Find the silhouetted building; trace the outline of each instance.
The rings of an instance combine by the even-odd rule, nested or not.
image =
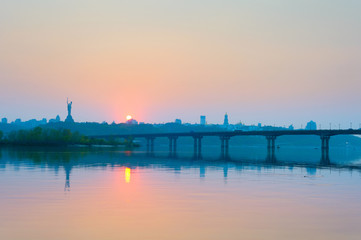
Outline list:
[[[178,124],[182,124],[182,120],[180,119],[175,119],[175,123]]]
[[[60,117],[58,114],[55,119],[51,119],[50,118],[49,123],[56,123],[61,121],[60,118]]]
[[[19,118],[17,119],[16,119],[14,123],[16,124],[20,124],[22,122],[20,118]]]
[[[129,119],[129,121],[128,119],[126,123],[129,124],[136,125],[139,123],[134,119]]]
[[[3,124],[7,124],[8,122],[7,118],[2,118],[1,123]]]
[[[316,122],[312,121],[308,122],[305,129],[308,130],[317,130],[317,126]]]
[[[200,124],[202,125],[206,125],[206,116],[200,116]]]
[[[228,118],[228,114],[226,113],[224,117],[224,121],[223,125],[228,126],[229,124]]]

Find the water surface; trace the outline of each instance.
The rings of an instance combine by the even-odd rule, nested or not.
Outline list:
[[[277,150],[275,162],[268,162],[265,148],[251,148],[231,147],[231,158],[227,160],[219,159],[217,146],[204,146],[203,160],[192,159],[191,147],[180,148],[177,158],[169,158],[166,145],[160,145],[153,156],[149,156],[141,149],[134,151],[125,151],[121,149],[95,149],[79,148],[57,149],[21,148],[1,149],[0,168],[0,239],[166,239],[360,239],[361,231],[359,224],[361,220],[361,160],[361,153],[356,149],[336,149],[330,152],[330,162],[322,162],[319,151],[311,148],[301,149],[293,148]]]

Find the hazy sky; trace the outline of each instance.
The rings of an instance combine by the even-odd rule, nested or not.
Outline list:
[[[258,123],[284,125],[294,123],[297,127],[312,119],[324,125],[341,123],[345,127],[349,127],[351,120],[357,127],[361,120],[361,0],[190,0],[125,0],[71,0],[67,1],[45,0],[0,0],[0,117],[29,119],[45,117],[52,118],[59,114],[63,120],[66,116],[66,98],[73,100],[73,116],[76,121],[125,121],[125,115],[130,114],[139,121],[150,122],[168,122],[180,117],[184,122],[199,122],[199,115],[206,115],[209,123],[222,123],[224,113],[228,112],[231,124],[241,121],[247,124]]]

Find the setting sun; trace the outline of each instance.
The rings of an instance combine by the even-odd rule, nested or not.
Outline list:
[[[128,121],[132,119],[132,116],[131,115],[127,115],[126,118],[127,122]]]

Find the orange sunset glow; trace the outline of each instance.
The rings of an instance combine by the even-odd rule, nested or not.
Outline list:
[[[241,239],[294,240],[361,240],[361,124],[361,0],[79,0],[0,0],[0,240],[237,240]]]
[[[81,121],[115,121],[131,111],[142,122],[162,122],[173,121],[181,116],[185,122],[195,122],[201,114],[205,114],[210,123],[222,122],[222,112],[229,112],[231,122],[244,121],[252,123],[257,119],[268,124],[291,124],[289,119],[298,124],[312,118],[326,125],[329,118],[342,123],[348,123],[360,115],[348,111],[357,106],[358,91],[361,87],[360,35],[361,21],[359,11],[360,1],[333,1],[326,12],[323,3],[316,1],[283,1],[279,4],[268,0],[254,1],[229,1],[225,6],[219,1],[154,1],[107,1],[103,2],[71,1],[60,4],[53,1],[21,1],[7,1],[0,8],[1,23],[0,52],[0,77],[4,84],[0,89],[0,96],[3,101],[12,103],[11,107],[3,106],[2,111],[13,121],[21,111],[26,119],[35,118],[46,112],[48,118],[60,114],[64,118],[63,99],[68,96],[74,100],[74,119]]]

